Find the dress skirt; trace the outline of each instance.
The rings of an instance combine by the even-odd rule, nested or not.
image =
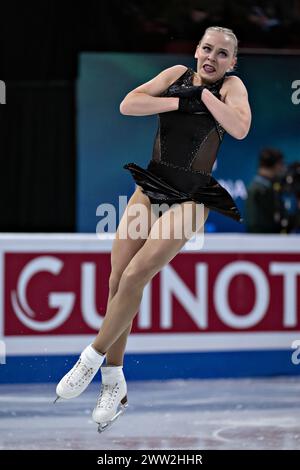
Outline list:
[[[135,181],[142,189],[143,193],[147,195],[153,204],[161,204],[166,203],[170,205],[174,203],[179,203],[192,200],[199,203],[203,203],[209,209],[216,211],[237,221],[242,223],[242,218],[234,201],[226,189],[218,183],[218,181],[209,174],[198,170],[191,170],[176,166],[168,162],[157,162],[151,159],[146,170],[134,163],[126,163],[123,168],[130,171]]]

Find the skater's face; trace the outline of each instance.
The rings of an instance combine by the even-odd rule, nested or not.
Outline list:
[[[203,83],[208,82],[214,82],[221,78],[226,72],[233,70],[234,66],[236,62],[235,47],[233,39],[222,32],[210,31],[205,34],[200,42],[197,46],[195,53],[195,57],[198,61],[197,66],[197,73]]]

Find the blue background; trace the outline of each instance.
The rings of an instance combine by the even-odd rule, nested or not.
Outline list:
[[[77,232],[95,233],[100,217],[96,216],[96,207],[102,203],[110,203],[114,205],[118,217],[119,195],[131,196],[135,188],[135,184],[128,170],[123,170],[123,165],[128,162],[134,162],[145,167],[150,159],[158,121],[157,116],[125,116],[120,113],[119,106],[126,94],[134,88],[151,79],[164,69],[175,64],[182,64],[196,69],[196,60],[189,55],[179,55],[128,53],[83,53],[80,58],[80,73],[77,85],[77,117],[78,153],[77,176]],[[283,151],[288,163],[300,159],[299,106],[293,104],[291,100],[292,91],[291,85],[294,80],[300,79],[300,62],[298,56],[239,56],[237,69],[234,74],[240,76],[248,90],[253,117],[251,129],[246,139],[238,141],[227,134],[220,150],[214,175],[231,193],[243,214],[244,199],[230,189],[240,181],[247,186],[256,172],[258,154],[261,148],[268,146],[276,147]],[[206,231],[232,232],[245,231],[244,225],[211,211],[206,226]]]
[[[228,378],[256,377],[294,375],[300,375],[300,366],[292,364],[291,357],[293,350],[270,350],[244,351],[203,352],[190,352],[146,354],[125,354],[124,371],[127,380],[164,380],[173,379]],[[6,365],[0,366],[0,383],[28,383],[58,382],[62,377],[78,359],[78,355],[74,356],[66,355],[38,356],[8,356]]]

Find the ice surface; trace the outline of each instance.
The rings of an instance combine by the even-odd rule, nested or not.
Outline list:
[[[128,407],[126,412],[116,421],[112,427],[99,435],[97,431],[97,425],[91,421],[91,412],[95,404],[99,386],[91,384],[87,391],[78,398],[53,404],[55,396],[55,384],[0,385],[0,449],[97,449],[101,450],[160,449],[300,449],[300,378],[281,378],[267,379],[217,380],[184,380],[162,381],[128,382]]]

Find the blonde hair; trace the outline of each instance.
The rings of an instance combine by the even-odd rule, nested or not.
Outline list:
[[[207,32],[212,31],[220,32],[228,36],[233,40],[234,46],[234,56],[236,56],[238,51],[238,41],[236,36],[232,30],[228,28],[216,26],[211,26],[206,29],[202,37],[199,42],[199,44],[200,44],[204,36]]]

